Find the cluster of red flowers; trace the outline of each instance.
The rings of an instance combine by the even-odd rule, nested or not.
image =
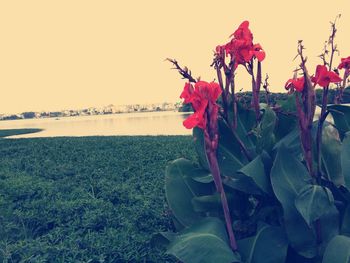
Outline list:
[[[317,84],[322,87],[328,87],[330,83],[337,83],[343,80],[340,78],[338,74],[332,71],[328,71],[326,66],[322,65],[318,65],[316,69],[316,71],[315,76],[311,76],[311,80],[315,85]],[[285,87],[288,90],[295,90],[299,92],[302,92],[304,88],[304,77],[301,77],[297,78],[290,79],[286,82]],[[348,59],[342,59],[342,63],[338,66],[339,69],[348,67],[349,69],[350,67],[350,57],[346,58]]]
[[[235,62],[235,68],[240,64],[244,64],[250,61],[254,58],[257,58],[260,62],[264,60],[265,56],[265,53],[262,48],[260,44],[253,44],[253,35],[250,30],[248,21],[244,21],[238,28],[230,37],[233,37],[231,41],[226,44],[222,46],[217,46],[216,51],[219,54],[223,54],[230,55]]]
[[[219,107],[216,102],[221,93],[220,85],[214,82],[209,83],[204,81],[198,81],[194,86],[190,83],[186,83],[183,91],[180,97],[184,99],[184,103],[191,103],[193,108],[195,112],[186,119],[183,123],[186,128],[191,129],[197,126],[202,129],[205,129],[207,124],[207,112],[209,120],[217,120]],[[210,107],[210,111],[206,111],[208,107]]]

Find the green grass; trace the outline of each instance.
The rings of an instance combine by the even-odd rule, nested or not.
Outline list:
[[[5,136],[18,135],[32,133],[34,133],[42,131],[42,129],[36,129],[33,128],[29,129],[4,129],[0,130],[0,138],[7,137]]]
[[[172,227],[164,195],[164,169],[168,162],[181,156],[194,160],[195,156],[191,136],[163,136],[145,137],[102,137],[15,139],[0,140],[0,262],[162,262],[173,261],[161,250],[153,247],[150,241],[154,233],[167,230]]]

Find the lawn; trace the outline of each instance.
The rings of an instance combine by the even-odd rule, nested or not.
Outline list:
[[[166,230],[172,227],[164,195],[164,170],[167,163],[175,158],[184,157],[194,160],[195,156],[191,136],[145,136],[141,137],[75,137],[20,139],[8,139],[0,140],[0,262],[165,262],[173,260],[151,244],[151,238],[154,233]]]

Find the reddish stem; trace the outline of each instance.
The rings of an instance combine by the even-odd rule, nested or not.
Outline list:
[[[230,242],[230,245],[233,251],[237,251],[237,243],[233,232],[231,218],[227,200],[225,192],[223,188],[222,181],[216,156],[215,152],[211,151],[209,152],[208,153],[208,157],[210,165],[211,172],[213,176],[217,191],[220,194],[223,211],[227,230]]]
[[[237,251],[237,244],[234,233],[233,234],[232,223],[230,213],[227,200],[222,181],[219,167],[216,154],[218,143],[218,132],[217,119],[212,118],[212,116],[215,116],[214,112],[215,110],[212,104],[210,102],[207,109],[207,126],[205,131],[204,129],[206,151],[208,159],[211,172],[213,177],[217,192],[220,194],[220,197],[224,214],[224,217],[229,238],[231,247],[233,251]]]

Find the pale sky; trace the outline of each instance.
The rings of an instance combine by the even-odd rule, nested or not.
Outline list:
[[[271,91],[282,91],[285,81],[292,76],[292,71],[298,63],[292,60],[296,53],[297,40],[303,39],[309,60],[308,67],[311,74],[320,61],[317,57],[322,51],[324,41],[328,38],[330,30],[329,21],[333,20],[337,14],[341,13],[336,40],[342,57],[350,56],[350,0],[297,0],[289,1],[267,0],[234,1],[164,0],[135,1],[45,0],[20,0],[12,1],[0,0],[0,113],[14,113],[28,111],[71,109],[93,106],[178,101],[184,82],[164,59],[168,57],[177,59],[181,64],[189,67],[195,76],[201,76],[203,80],[212,81],[216,77],[210,66],[215,45],[226,43],[230,34],[236,29],[243,20],[250,20],[250,28],[254,35],[254,42],[262,44],[267,55],[263,65],[263,74],[268,73],[270,78]],[[238,89],[249,90],[250,85],[245,78],[245,72],[239,71],[237,79]],[[338,56],[334,59],[336,64],[341,60]]]

